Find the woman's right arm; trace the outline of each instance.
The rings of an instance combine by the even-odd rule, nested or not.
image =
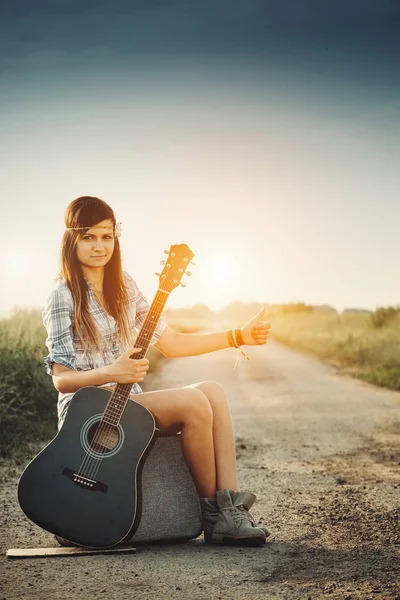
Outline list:
[[[132,354],[140,352],[142,348],[131,348],[120,356],[118,359],[109,365],[89,370],[83,370],[79,371],[68,368],[63,365],[54,362],[52,366],[52,376],[54,385],[57,390],[62,393],[72,393],[86,386],[99,386],[113,382],[125,384],[132,384],[138,382],[143,381],[149,368],[149,362],[148,358],[136,359],[129,358]]]
[[[89,386],[100,386],[110,382],[111,381],[104,372],[104,368],[100,368],[84,371],[75,371],[57,363],[53,363],[52,368],[52,378],[55,388],[62,393],[71,393],[75,392],[82,387]]]

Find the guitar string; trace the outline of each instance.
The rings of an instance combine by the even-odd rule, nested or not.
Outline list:
[[[103,458],[94,457],[87,452],[78,470],[77,474],[91,479],[93,476],[92,471],[97,472]],[[105,441],[110,441],[109,434],[114,430],[115,426],[101,419],[100,423],[93,438],[90,443],[90,445],[95,451],[99,452],[101,451],[100,444],[98,441],[104,434],[105,438]],[[103,413],[109,412],[107,409],[115,397],[116,387],[111,394],[106,407]],[[128,400],[130,392],[128,391],[127,397],[125,397],[125,393],[119,394],[125,402]],[[158,289],[156,296],[161,292]],[[111,413],[110,417],[116,416]],[[138,338],[140,335],[142,330],[141,328]],[[82,473],[86,471],[85,475]],[[156,303],[160,304],[162,303],[158,302]],[[130,388],[132,388],[131,384]]]
[[[85,477],[92,478],[94,472],[97,472],[104,457],[94,457],[87,452],[78,471],[78,475],[83,475],[83,471],[86,471]],[[101,450],[98,440],[103,436],[105,437],[105,441],[110,440],[109,435],[115,429],[115,425],[108,422],[102,419],[93,439],[90,443],[91,447],[96,451],[100,452]],[[107,410],[115,397],[115,390],[113,390],[103,414],[108,413],[112,417],[114,416],[110,410]],[[130,390],[126,395],[124,390],[120,395],[125,403],[129,398]],[[160,291],[157,291],[156,296],[160,294]],[[158,300],[156,304],[161,304]],[[139,336],[141,335],[141,329]],[[131,384],[130,389],[132,388]]]
[[[122,384],[128,386],[118,392],[120,398],[118,402],[119,404],[121,399],[125,405],[121,410],[117,410],[110,408],[117,395],[117,388],[114,390],[111,395],[106,408],[103,414],[108,413],[106,414],[112,418],[116,416],[120,419],[129,399],[132,385],[126,384]],[[104,438],[105,443],[111,441],[110,436],[118,425],[118,423],[110,423],[107,421],[102,420],[91,443],[95,450],[101,451],[101,448],[95,448],[101,445],[97,442],[100,438]],[[85,467],[90,469],[88,475],[89,478],[94,479],[104,458],[104,456],[95,458],[94,456],[90,462],[90,460],[86,461]],[[136,342],[137,347],[141,346],[141,342]],[[139,338],[142,334],[142,329],[139,334]],[[165,301],[161,304],[165,305]],[[151,314],[152,310],[148,312]],[[159,318],[161,315],[160,311]],[[156,326],[152,329],[154,330]]]
[[[95,443],[96,445],[98,440],[105,431],[106,438],[108,438],[108,435],[115,429],[115,425],[111,425],[108,423],[103,421],[98,428],[94,437]],[[98,472],[104,458],[103,456],[99,458],[92,457],[91,461],[89,460],[86,466],[90,466],[90,478],[94,478]],[[174,274],[172,278],[172,285],[175,277],[182,265],[183,261],[182,260]],[[131,385],[126,398],[124,398],[125,402],[125,406],[129,398],[132,385]],[[115,391],[112,393],[108,403],[109,404]],[[169,291],[170,293],[173,288],[173,284]],[[139,338],[142,333],[142,328],[139,334]],[[123,412],[124,408],[121,412],[121,419]],[[157,297],[159,292],[157,292],[155,297]],[[163,303],[165,306],[166,299]]]
[[[104,457],[96,458],[90,455],[86,451],[86,455],[84,458],[78,471],[78,475],[87,476],[83,474],[83,470],[87,471],[89,468],[89,474],[87,477],[91,479],[96,476]],[[94,437],[90,444],[96,452],[96,446],[101,446],[98,442],[102,435],[105,435],[106,440],[111,439],[108,437],[117,425],[111,424],[105,421],[101,420],[100,425],[97,429]],[[152,302],[152,306],[158,304],[165,305],[166,300],[165,298],[163,303],[156,299],[161,292],[160,289],[156,294],[154,301]],[[181,261],[180,265],[176,270],[172,278],[171,288],[166,290],[171,292],[173,288],[173,278],[179,273],[179,269],[184,261]],[[115,389],[111,394],[105,410],[103,414],[107,412],[108,407],[112,401]],[[122,393],[123,400],[125,403],[129,400],[130,392],[132,384],[126,397]],[[149,333],[152,331],[145,328],[144,327],[145,333]],[[141,328],[138,338],[142,333],[143,327]],[[161,316],[161,312],[160,315],[156,322],[157,324],[159,319]],[[101,451],[99,447],[97,451]],[[156,325],[153,330],[154,332]],[[121,414],[122,417],[123,410]]]

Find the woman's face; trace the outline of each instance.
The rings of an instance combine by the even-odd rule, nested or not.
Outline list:
[[[77,257],[82,266],[93,268],[103,267],[108,263],[112,256],[115,244],[114,229],[113,221],[110,218],[97,224],[92,227],[78,239],[76,249]]]

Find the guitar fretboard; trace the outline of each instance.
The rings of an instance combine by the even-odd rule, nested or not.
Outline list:
[[[135,344],[135,348],[142,348],[141,352],[133,354],[130,358],[139,359],[145,357],[147,352],[155,330],[159,321],[169,295],[168,292],[159,289],[152,303],[139,333]],[[132,384],[117,384],[117,385],[110,398],[102,417],[102,421],[113,426],[118,426],[120,420],[129,398],[130,393],[132,388]]]

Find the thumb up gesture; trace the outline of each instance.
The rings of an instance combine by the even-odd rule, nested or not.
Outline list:
[[[241,331],[244,343],[244,344],[249,345],[258,345],[267,343],[271,324],[268,322],[260,320],[264,312],[265,308],[264,306],[261,310],[244,325],[242,326]]]

